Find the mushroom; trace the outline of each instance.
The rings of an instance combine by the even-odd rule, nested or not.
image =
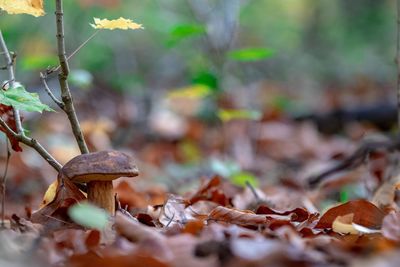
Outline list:
[[[117,151],[100,151],[76,156],[63,166],[59,174],[61,178],[66,178],[75,183],[87,183],[87,193],[89,202],[90,202],[104,209],[113,215],[115,211],[115,203],[112,180],[122,177],[133,177],[138,176],[139,173],[132,157],[124,153]]]

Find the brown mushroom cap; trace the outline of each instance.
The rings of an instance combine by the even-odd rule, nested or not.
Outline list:
[[[110,181],[122,177],[133,177],[138,176],[139,172],[132,157],[122,152],[116,151],[102,151],[79,155],[75,157],[65,164],[60,171],[60,175],[69,179],[74,182],[85,183],[92,181]]]

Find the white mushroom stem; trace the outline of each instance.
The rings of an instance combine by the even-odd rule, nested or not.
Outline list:
[[[112,181],[92,181],[87,184],[87,193],[89,202],[99,207],[104,209],[112,215],[114,215],[115,211],[115,202],[114,197],[113,186]]]

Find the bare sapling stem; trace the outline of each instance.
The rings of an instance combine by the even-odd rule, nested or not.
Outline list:
[[[397,107],[398,115],[397,113],[398,125],[398,131],[400,131],[400,0],[397,0],[397,37],[396,54],[397,74]]]
[[[58,55],[60,66],[60,71],[58,75],[61,93],[62,102],[64,103],[64,110],[67,115],[70,122],[73,133],[82,154],[89,153],[77,116],[75,110],[67,79],[69,74],[69,70],[68,61],[66,55],[65,44],[64,31],[63,8],[63,0],[56,0],[56,13],[57,35],[57,41]]]

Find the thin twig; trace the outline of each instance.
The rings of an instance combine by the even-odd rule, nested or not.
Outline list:
[[[91,36],[75,49],[66,59],[68,61],[78,52],[92,39],[100,32],[100,28],[91,35]],[[53,72],[58,71],[60,69],[61,65],[58,65],[58,66],[50,71],[50,73]]]
[[[7,155],[6,159],[5,168],[1,184],[2,190],[2,197],[1,202],[2,200],[1,206],[2,210],[1,211],[1,228],[5,229],[5,211],[6,193],[6,185],[7,175],[8,171],[9,161],[11,154],[10,149],[8,144],[8,140],[6,138],[6,143]]]
[[[9,88],[13,90],[15,80],[14,67],[15,54],[12,58],[3,37],[1,30],[0,31],[0,43],[1,49],[4,53],[4,56],[6,60],[7,70],[8,70],[9,82]],[[19,112],[19,110],[14,107],[13,108],[13,113],[15,121],[16,127],[18,133],[23,133],[23,130]]]
[[[47,83],[46,79],[47,75],[40,73],[40,77],[44,86],[44,88],[47,93],[54,102],[58,105],[60,109],[64,110],[65,105],[64,104],[63,102],[57,99],[57,98],[52,92]]]
[[[9,127],[9,126],[0,116],[0,124],[4,129],[7,133],[11,135],[20,142],[24,143],[24,144],[33,148],[58,172],[61,170],[62,166],[41,144],[36,140],[32,138],[28,137],[21,133],[17,133]]]
[[[245,182],[246,185],[251,191],[254,196],[257,203],[261,202],[261,200],[258,194],[252,184],[247,180]]]
[[[64,110],[67,115],[71,125],[72,130],[80,150],[82,154],[88,153],[89,151],[86,144],[75,110],[72,98],[67,80],[69,73],[69,69],[68,62],[66,56],[64,33],[63,10],[63,0],[56,0],[56,11],[57,37],[57,41],[58,55],[61,68],[58,77],[60,85],[61,94],[62,100],[65,106]]]

